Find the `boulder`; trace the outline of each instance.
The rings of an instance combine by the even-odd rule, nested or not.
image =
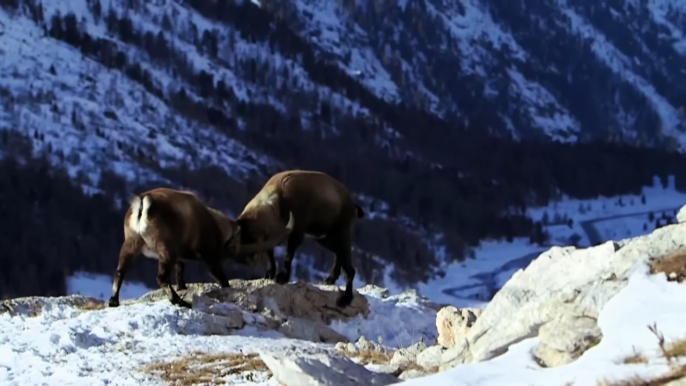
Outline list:
[[[676,216],[677,223],[682,223],[686,222],[686,205],[685,205],[681,207],[677,213]]]
[[[465,337],[467,332],[475,322],[478,316],[481,314],[482,310],[469,308],[459,309],[453,306],[448,306],[439,310],[436,317],[436,326],[438,333],[438,344],[447,347],[454,347],[457,341]]]
[[[359,316],[365,317],[370,313],[366,297],[358,295],[354,297],[352,304],[344,308],[336,307],[336,300],[339,295],[334,286],[325,286],[332,289],[324,289],[320,286],[303,282],[291,283],[280,285],[266,279],[254,280],[230,280],[230,288],[220,288],[216,283],[190,283],[186,291],[179,291],[180,295],[192,298],[193,310],[226,317],[231,314],[235,317],[240,314],[245,324],[254,324],[264,329],[272,329],[280,332],[290,338],[329,343],[345,342],[349,339],[327,326],[333,321],[346,321]],[[163,301],[167,299],[166,292],[156,289],[133,302],[144,302]]]
[[[414,379],[415,378],[423,377],[431,373],[422,370],[413,368],[414,369],[409,369],[401,373],[398,378],[402,380]]]
[[[332,350],[328,351],[320,348],[297,346],[289,346],[282,348],[259,352],[260,357],[272,373],[275,379],[281,384],[288,386],[335,386],[354,386],[367,385],[380,386],[398,383],[398,378],[385,373],[371,371]]]
[[[463,363],[479,362],[498,356],[507,351],[510,345],[525,339],[543,334],[542,347],[535,349],[544,361],[554,365],[573,360],[579,351],[592,344],[599,336],[589,321],[579,322],[574,320],[595,320],[607,302],[626,286],[628,276],[636,269],[646,269],[648,259],[666,257],[673,251],[684,247],[686,240],[686,228],[680,225],[668,225],[644,236],[614,242],[610,241],[590,248],[560,247],[556,246],[543,253],[525,269],[517,271],[494,296],[461,341],[453,339],[456,343],[442,354],[441,371]],[[569,336],[553,339],[549,336],[560,323],[570,328]],[[540,331],[548,323],[552,324]]]
[[[441,364],[442,355],[446,349],[445,347],[439,345],[435,345],[427,348],[417,355],[416,359],[416,363],[423,368],[428,370],[433,369],[437,369]]]
[[[420,341],[406,348],[401,348],[395,351],[391,359],[390,364],[399,366],[400,367],[405,367],[412,363],[416,363],[416,359],[418,354],[427,349],[427,345],[422,341]]]
[[[367,298],[356,293],[351,304],[343,309],[336,306],[336,300],[339,294],[335,286],[327,286],[311,284],[306,282],[297,282],[280,285],[269,279],[248,280],[236,279],[230,281],[231,288],[221,288],[215,283],[190,283],[186,291],[178,291],[182,297],[202,296],[224,303],[232,303],[245,310],[260,313],[267,311],[272,313],[274,317],[278,317],[286,319],[292,317],[328,324],[334,320],[345,321],[360,316],[368,317],[369,309]],[[136,302],[167,300],[167,294],[160,289],[151,292],[139,298]]]
[[[381,351],[383,350],[382,346],[369,340],[363,335],[358,338],[358,340],[355,345],[359,351]]]
[[[590,317],[566,317],[559,319],[555,319],[543,325],[540,329],[538,335],[540,342],[533,352],[538,362],[545,367],[552,367],[561,366],[570,363],[579,357],[589,348],[597,344],[602,338],[602,333],[597,324],[597,320]]]

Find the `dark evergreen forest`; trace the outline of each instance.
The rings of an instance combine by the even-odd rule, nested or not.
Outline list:
[[[300,59],[309,76],[369,108],[379,119],[374,121],[353,115],[333,115],[331,106],[304,92],[295,103],[302,109],[310,109],[319,125],[338,127],[341,136],[325,137],[322,130],[303,130],[298,108],[285,114],[266,104],[241,102],[226,84],[214,81],[213,74],[195,70],[185,53],[175,48],[161,32],[138,30],[128,18],[101,7],[99,1],[89,1],[94,15],[101,17],[109,32],[123,43],[134,46],[204,98],[201,102],[190,97],[184,88],[167,96],[149,71],[129,57],[127,47],[108,39],[90,37],[73,14],[57,15],[46,21],[38,2],[28,0],[23,3],[36,22],[45,26],[45,35],[78,49],[86,56],[111,69],[117,69],[174,108],[177,113],[207,125],[277,159],[287,167],[326,171],[347,184],[353,191],[386,200],[391,215],[409,217],[430,230],[443,232],[452,259],[463,260],[485,238],[529,237],[532,242],[543,243],[547,240],[541,225],[524,216],[526,207],[545,204],[564,193],[578,199],[638,192],[656,176],[676,175],[677,187],[686,186],[686,156],[662,149],[641,147],[611,140],[565,144],[532,138],[516,141],[487,129],[487,122],[471,122],[469,127],[428,114],[417,107],[387,103],[373,95],[349,75],[316,54],[308,44],[280,20],[255,7],[220,1],[189,0],[187,4],[207,16],[232,26],[249,39],[268,42],[271,48]],[[122,223],[127,193],[157,186],[154,180],[143,186],[129,186],[120,178],[106,172],[101,181],[102,194],[87,197],[64,171],[51,167],[44,158],[31,158],[31,140],[3,132],[1,151],[6,155],[1,161],[0,204],[5,231],[0,233],[2,267],[0,293],[2,297],[64,293],[64,276],[78,269],[111,274],[116,267],[118,250],[123,237]],[[394,278],[405,285],[430,278],[438,262],[421,238],[393,220],[377,219],[362,221],[356,232],[356,267],[363,279],[374,282],[381,279],[383,264],[369,255],[378,255],[395,265]],[[242,184],[215,167],[192,171],[186,168],[163,169],[148,155],[140,153],[140,160],[177,184],[197,192],[210,205],[236,214],[275,170],[268,170]],[[403,135],[402,144],[421,158],[400,157],[371,140],[389,125]],[[155,263],[141,258],[128,277],[155,286]],[[238,74],[268,85],[271,74],[262,71],[254,60],[241,61]],[[301,251],[313,253],[315,268],[328,270],[334,258],[310,242]],[[216,56],[217,37],[208,32],[192,39],[207,55]],[[211,280],[202,267],[188,264],[188,280]],[[18,6],[18,0],[1,0],[3,8]],[[111,145],[137,152],[133,144],[115,143]],[[297,278],[317,281],[301,269],[296,274]],[[246,129],[237,128],[236,116],[245,117]],[[249,275],[243,269],[235,268],[234,275]],[[218,107],[230,105],[233,113]],[[289,93],[287,87],[274,92]]]

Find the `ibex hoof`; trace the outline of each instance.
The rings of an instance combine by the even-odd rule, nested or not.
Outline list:
[[[276,275],[275,281],[279,284],[284,284],[288,282],[289,278],[288,276],[290,276],[285,272],[280,272]]]
[[[120,304],[119,300],[115,298],[110,298],[108,303],[109,307],[118,307]]]
[[[350,305],[352,301],[352,295],[350,294],[345,293],[337,299],[337,306],[341,308],[344,308]]]
[[[337,279],[330,276],[324,280],[324,284],[329,285],[334,285],[336,283]]]
[[[186,285],[187,284],[177,284],[177,290],[179,291],[183,291],[188,289]]]
[[[180,298],[177,299],[172,299],[171,302],[173,304],[182,307],[188,308],[192,308],[192,304]]]

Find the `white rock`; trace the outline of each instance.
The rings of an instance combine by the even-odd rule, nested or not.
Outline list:
[[[679,210],[676,215],[676,219],[678,223],[682,223],[686,222],[686,204],[679,209]]]
[[[427,346],[423,341],[419,341],[411,346],[404,348],[399,349],[395,351],[393,356],[390,362],[392,365],[405,366],[411,363],[416,362],[416,358],[418,354],[425,350]]]
[[[404,380],[422,377],[427,375],[428,373],[424,371],[416,369],[410,369],[403,372],[399,375],[399,379]]]
[[[356,344],[357,347],[359,351],[382,351],[382,350],[381,346],[373,342],[368,340],[363,334],[358,340]]]
[[[543,253],[524,270],[518,271],[493,298],[467,333],[465,339],[443,353],[441,371],[461,363],[480,362],[504,353],[510,344],[538,335],[539,327],[555,319],[582,317],[597,318],[600,311],[610,299],[626,286],[628,276],[636,269],[645,269],[648,257],[666,256],[673,251],[684,247],[686,243],[686,228],[679,225],[667,225],[647,235],[617,243],[611,241],[591,248],[577,249],[573,247],[554,247]]]
[[[317,386],[322,385],[341,386],[376,385],[380,386],[398,383],[399,379],[389,374],[373,372],[345,357],[337,354],[313,347],[310,348],[291,346],[271,351],[259,351],[260,357],[272,373],[277,381],[286,386]]]
[[[346,351],[350,353],[358,353],[359,350],[355,344],[351,342],[348,342],[345,347]]]
[[[459,339],[465,337],[467,332],[472,326],[482,311],[479,309],[473,309],[467,308],[463,309],[459,309],[453,306],[449,306],[441,308],[436,316],[436,326],[438,333],[438,344],[447,347],[453,347]]]
[[[417,355],[416,359],[416,363],[420,366],[427,370],[440,367],[443,352],[447,349],[444,347],[439,345],[435,345],[427,348]]]
[[[552,367],[561,366],[570,363],[576,359],[591,346],[596,344],[602,339],[602,333],[595,319],[587,317],[574,318],[572,317],[567,317],[560,319],[556,319],[547,323],[540,328],[538,336],[541,341],[536,348],[534,353],[540,363],[546,367]]]

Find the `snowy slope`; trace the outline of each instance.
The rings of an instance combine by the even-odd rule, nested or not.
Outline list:
[[[560,141],[572,141],[589,134],[603,137],[619,135],[641,141],[655,141],[656,130],[674,140],[675,146],[684,149],[683,89],[670,87],[685,80],[679,64],[686,52],[684,6],[677,0],[652,0],[645,2],[623,0],[595,5],[579,0],[549,1],[533,4],[471,0],[459,2],[425,0],[378,4],[373,2],[346,1],[335,3],[322,0],[266,0],[261,7],[285,17],[324,54],[337,61],[340,67],[356,75],[365,86],[380,97],[393,101],[398,99],[425,107],[440,115],[456,113],[470,119],[483,119],[482,111],[495,111],[491,124],[518,137],[535,131]],[[463,99],[464,92],[470,93],[470,101]],[[656,129],[652,122],[661,122]]]
[[[668,281],[664,275],[648,275],[646,266],[642,264],[629,278],[628,285],[606,304],[599,316],[598,323],[603,335],[600,343],[586,351],[579,359],[568,365],[546,369],[539,366],[531,355],[533,349],[539,342],[539,338],[529,338],[510,346],[507,353],[488,361],[462,365],[436,375],[416,379],[403,383],[409,386],[426,384],[459,386],[476,385],[565,385],[569,384],[590,385],[605,380],[612,382],[626,381],[635,377],[646,380],[663,376],[670,373],[672,366],[686,366],[686,358],[679,357],[671,364],[663,357],[657,337],[646,327],[655,325],[667,344],[684,339],[683,316],[686,312],[686,285]],[[638,353],[647,363],[626,364],[624,360]]]
[[[463,307],[485,307],[494,294],[517,270],[526,268],[531,262],[551,246],[576,245],[580,247],[595,245],[608,240],[623,240],[649,234],[659,226],[677,223],[676,213],[686,204],[686,194],[675,189],[673,178],[668,179],[666,187],[656,178],[651,186],[645,186],[640,195],[625,195],[614,197],[601,197],[591,200],[580,200],[564,197],[545,206],[528,208],[529,215],[535,220],[542,220],[544,230],[550,235],[545,247],[533,244],[527,238],[516,238],[511,242],[499,240],[485,240],[479,247],[475,248],[473,257],[461,262],[442,263],[437,270],[442,273],[432,279],[418,284],[418,291],[436,302]]]
[[[115,384],[120,385],[165,384],[158,376],[145,370],[146,366],[192,357],[198,353],[208,356],[250,355],[261,350],[278,350],[286,347],[319,349],[325,352],[333,350],[333,345],[286,338],[282,333],[249,324],[227,335],[211,332],[208,320],[202,319],[202,311],[181,309],[164,300],[159,302],[130,304],[118,308],[86,309],[67,302],[62,304],[47,299],[37,315],[23,314],[12,316],[7,312],[0,315],[0,383],[7,385],[36,385],[43,384],[98,385]],[[409,293],[402,296],[388,297],[381,291],[361,291],[370,303],[370,314],[368,318],[358,317],[347,322],[338,321],[330,326],[353,342],[363,335],[374,340],[382,336],[388,348],[435,337],[435,312],[418,302],[416,295]],[[228,384],[279,385],[264,372],[233,372],[226,370],[223,375],[216,375],[215,382],[224,381]],[[259,320],[260,316],[243,311],[245,321]],[[230,311],[236,305],[224,304]],[[394,324],[392,329],[385,325],[390,322]]]

